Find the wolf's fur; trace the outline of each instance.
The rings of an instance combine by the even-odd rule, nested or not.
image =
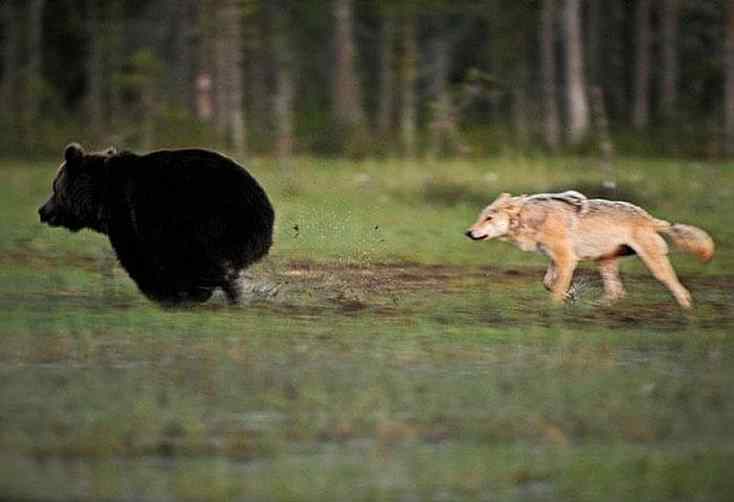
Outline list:
[[[481,212],[476,222],[465,234],[474,240],[497,238],[512,242],[522,250],[542,252],[552,260],[543,282],[558,302],[566,298],[577,263],[582,260],[593,260],[598,263],[604,285],[606,299],[612,301],[623,297],[624,291],[618,272],[618,257],[637,254],[657,279],[669,288],[680,305],[687,308],[691,305],[691,295],[680,283],[667,257],[668,247],[661,234],[667,237],[679,248],[697,256],[705,263],[714,255],[714,242],[706,232],[690,225],[674,224],[653,217],[641,208],[626,202],[587,198],[574,190],[561,193],[512,196],[505,192]]]

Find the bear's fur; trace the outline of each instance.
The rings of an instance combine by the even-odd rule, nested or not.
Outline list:
[[[215,152],[200,149],[161,150],[144,155],[110,150],[87,154],[79,144],[71,144],[64,151],[64,161],[55,176],[51,198],[39,209],[41,222],[75,231],[88,228],[107,235],[122,266],[148,298],[163,304],[175,305],[209,300],[215,288],[221,287],[230,302],[236,303],[240,298],[239,278],[241,271],[267,254],[271,246],[274,212],[265,192],[255,179],[241,166],[232,160]]]

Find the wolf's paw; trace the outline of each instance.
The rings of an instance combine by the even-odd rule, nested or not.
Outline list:
[[[605,292],[599,300],[599,304],[605,306],[609,306],[618,302],[624,298],[626,294],[624,290],[617,290]]]
[[[692,309],[692,298],[690,292],[684,291],[676,294],[676,298],[681,307],[685,309]]]

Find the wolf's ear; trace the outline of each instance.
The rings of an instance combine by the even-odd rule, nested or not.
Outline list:
[[[65,147],[64,158],[67,164],[77,164],[81,160],[85,153],[83,148],[80,144],[76,143],[72,143]]]
[[[513,198],[509,198],[505,201],[504,206],[505,211],[512,216],[519,214],[523,207],[527,194],[523,194]]]
[[[506,192],[502,192],[493,203],[494,204],[501,204],[507,201],[511,198],[511,194]]]

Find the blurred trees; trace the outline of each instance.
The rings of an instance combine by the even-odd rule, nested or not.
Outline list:
[[[660,34],[661,68],[659,95],[659,111],[660,117],[664,122],[668,122],[675,118],[675,111],[678,89],[678,44],[679,18],[679,0],[660,0]]]
[[[412,6],[405,6],[401,15],[399,73],[400,77],[400,105],[399,109],[401,150],[404,156],[411,158],[416,155],[416,92],[418,56],[416,25],[416,14]]]
[[[3,40],[2,51],[2,85],[0,89],[3,109],[4,120],[11,124],[17,122],[17,116],[16,97],[19,91],[19,76],[20,72],[19,49],[20,41],[18,11],[14,2],[7,1],[1,5],[2,11]]]
[[[142,147],[205,144],[229,149],[235,153],[272,153],[285,160],[295,152],[338,154],[462,155],[487,153],[505,148],[594,149],[614,139],[619,149],[715,155],[734,151],[734,25],[731,2],[720,0],[544,0],[540,2],[501,0],[302,0],[53,0],[3,0],[0,4],[0,98],[0,152],[55,150],[71,138],[103,146],[108,143]],[[605,141],[601,140],[590,109],[603,110]]]
[[[379,28],[379,37],[378,84],[376,127],[379,141],[385,144],[389,144],[389,137],[394,121],[396,94],[395,49],[397,37],[397,20],[394,7],[384,7],[380,12],[381,16]]]
[[[635,55],[634,105],[632,117],[633,126],[639,130],[646,128],[649,122],[649,104],[650,98],[649,85],[651,70],[650,65],[651,31],[650,20],[652,4],[652,0],[639,0],[636,11],[635,42],[636,40]]]
[[[365,115],[363,107],[361,85],[356,68],[358,61],[355,45],[354,28],[353,0],[333,0],[332,4],[334,24],[334,65],[333,86],[334,90],[333,109],[336,130],[344,139],[346,149],[363,133]]]
[[[27,41],[27,61],[24,78],[24,89],[25,89],[22,114],[22,128],[26,133],[30,133],[33,121],[40,113],[41,102],[45,84],[42,74],[44,52],[43,47],[43,11],[46,0],[28,0],[27,5],[28,12],[26,25]]]
[[[568,140],[571,145],[578,145],[587,138],[589,126],[589,111],[583,53],[583,41],[580,27],[581,23],[581,0],[565,0],[563,12],[563,20],[565,39],[566,80],[565,84],[568,121]]]
[[[543,84],[542,98],[545,105],[543,109],[544,119],[544,134],[545,144],[551,151],[557,151],[561,143],[557,88],[556,67],[556,39],[554,25],[554,15],[556,7],[556,0],[543,0],[539,41],[541,49],[540,79]]]
[[[244,3],[239,0],[214,0],[209,3],[210,9],[214,11],[214,23],[210,28],[209,34],[214,40],[214,59],[215,63],[214,72],[216,111],[216,126],[221,139],[240,156],[246,152],[246,138],[244,106],[243,44],[242,29]]]
[[[272,48],[274,68],[273,118],[275,125],[275,133],[274,150],[277,158],[281,161],[282,167],[292,153],[295,140],[294,135],[294,127],[293,110],[296,85],[294,71],[295,62],[294,50],[289,32],[289,28],[295,21],[289,7],[289,0],[270,1],[270,14],[272,21]]]
[[[725,81],[724,118],[725,129],[726,153],[729,155],[734,155],[734,0],[727,1],[727,9],[726,40],[724,56]]]

